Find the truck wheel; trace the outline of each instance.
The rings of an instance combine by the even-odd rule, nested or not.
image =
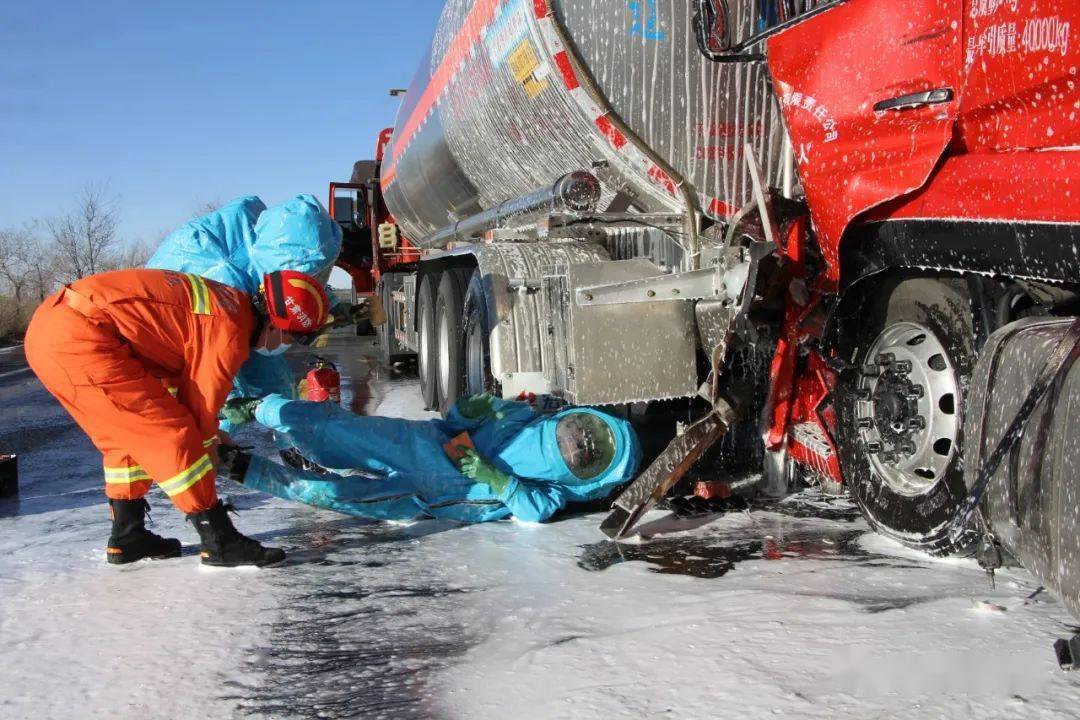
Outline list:
[[[395,329],[397,316],[392,307],[390,284],[380,281],[378,289],[380,297],[388,317],[387,321],[377,328],[377,337],[380,348],[380,356],[383,362],[388,365],[407,359],[410,355],[407,348],[400,344],[395,337]]]
[[[418,350],[417,361],[422,393],[425,409],[432,410],[438,408],[438,394],[436,372],[438,365],[436,354],[436,309],[437,289],[440,277],[439,273],[431,272],[423,276],[418,293],[417,302],[418,332]]]
[[[853,336],[854,345],[846,355],[856,368],[843,373],[838,386],[840,454],[845,477],[855,501],[873,529],[910,547],[940,556],[961,549],[974,541],[974,536],[953,544],[948,538],[947,525],[967,495],[961,464],[962,423],[965,395],[975,362],[970,294],[963,280],[918,278],[896,281],[875,296]]]
[[[472,273],[465,296],[463,337],[464,349],[464,395],[473,395],[490,392],[494,389],[495,383],[491,374],[489,338],[490,330],[487,301],[483,285],[483,277],[478,269]]]
[[[443,272],[439,281],[435,315],[435,352],[436,356],[435,371],[439,412],[445,414],[461,395],[463,384],[463,337],[462,332],[464,299],[466,287],[467,270],[452,268]]]

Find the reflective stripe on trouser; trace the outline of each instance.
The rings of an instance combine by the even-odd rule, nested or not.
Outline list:
[[[215,475],[205,444],[213,429],[200,430],[192,413],[171,395],[160,380],[152,376],[126,345],[109,331],[90,322],[65,305],[47,302],[36,312],[27,333],[25,349],[28,362],[41,381],[105,455],[105,465],[112,470],[106,480],[135,482],[106,482],[106,494],[117,499],[133,499],[144,495],[146,479],[137,476],[140,472],[162,484],[176,506],[184,513],[200,512],[216,505]]]
[[[141,498],[147,493],[152,483],[150,475],[125,452],[120,451],[104,450],[103,454],[105,491],[108,498],[120,500],[132,500]]]

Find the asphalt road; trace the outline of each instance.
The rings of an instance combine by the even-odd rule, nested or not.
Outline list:
[[[0,348],[0,388],[23,382],[29,377],[30,371],[27,365],[22,345],[12,347]]]

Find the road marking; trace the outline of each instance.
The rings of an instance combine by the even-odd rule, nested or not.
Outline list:
[[[0,348],[0,354],[3,354],[24,348],[22,344],[17,345],[5,348]]]
[[[3,373],[0,373],[0,379],[31,371],[29,367]]]

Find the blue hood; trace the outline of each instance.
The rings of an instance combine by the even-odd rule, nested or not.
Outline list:
[[[187,272],[218,281],[252,295],[259,289],[264,273],[290,268],[325,280],[341,248],[342,237],[340,228],[314,196],[300,195],[281,205],[268,209],[257,196],[243,196],[200,218],[191,221],[167,236],[148,263],[147,267]]]
[[[526,425],[498,451],[496,462],[515,476],[553,481],[563,485],[569,499],[578,503],[605,497],[615,486],[634,476],[641,459],[641,451],[637,437],[628,422],[589,407],[574,407],[552,415],[539,417]],[[584,481],[573,474],[560,453],[555,429],[561,419],[574,413],[587,413],[601,418],[611,430],[615,439],[615,455],[610,465],[596,477]]]

